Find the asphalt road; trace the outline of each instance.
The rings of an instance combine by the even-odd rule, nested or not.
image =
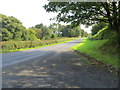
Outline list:
[[[3,63],[2,61],[3,66],[2,77],[2,87],[5,88],[117,88],[118,86],[118,79],[117,75],[114,74],[107,70],[94,65],[91,65],[87,60],[87,59],[79,55],[69,48],[81,42],[81,39],[77,39],[66,43],[50,46],[40,48],[16,52],[6,53],[3,54],[3,59],[2,57]]]
[[[65,43],[52,46],[49,46],[40,48],[27,50],[14,52],[6,53],[2,54],[2,67],[10,66],[11,65],[22,62],[33,59],[34,58],[42,56],[45,56],[49,54],[51,55],[55,55],[54,54],[65,50],[68,49],[73,46],[76,45],[76,44],[81,42],[81,39],[77,39],[79,40],[72,41]]]

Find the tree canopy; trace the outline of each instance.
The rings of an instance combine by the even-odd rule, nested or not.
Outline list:
[[[42,24],[38,24],[33,27],[30,28],[33,29],[36,33],[37,37],[40,39],[47,39],[59,37],[76,37],[80,36],[83,37],[88,35],[87,32],[86,32],[79,27],[81,26],[74,27],[73,29],[72,25],[63,25],[54,23],[49,26],[45,26]]]
[[[56,18],[57,21],[62,21],[67,23],[69,22],[74,26],[78,26],[80,24],[90,25],[95,24],[101,22],[103,22],[108,23],[112,30],[116,31],[116,32],[120,33],[120,1],[116,2],[50,2],[46,5],[44,5],[45,10],[48,12],[57,12],[58,14]]]
[[[81,37],[88,35],[87,33],[78,26],[79,27],[70,28],[73,26],[69,25],[65,25],[67,26],[63,25],[54,23],[49,26],[46,26],[41,23],[42,24],[38,24],[33,27],[31,27],[28,29],[26,29],[18,19],[12,16],[7,16],[0,14],[0,17],[2,26],[0,30],[0,37],[3,39],[0,41],[31,41],[39,39],[44,40],[51,39],[49,38],[65,37],[74,37],[83,36]]]
[[[26,29],[18,19],[12,16],[9,17],[1,14],[0,15],[1,22],[0,22],[2,25],[0,26],[2,26],[0,30],[0,37],[2,37],[2,41],[9,41],[13,40],[18,41],[28,41],[35,40],[38,38],[34,35],[36,34],[34,30]]]
[[[107,24],[105,23],[100,23],[98,24],[94,24],[96,25],[92,26],[92,31],[91,29],[92,33],[92,35],[93,37],[96,33],[97,35],[97,32],[101,30],[103,28],[107,26]]]

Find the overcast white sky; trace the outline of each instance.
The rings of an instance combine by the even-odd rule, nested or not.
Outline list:
[[[46,0],[0,0],[0,14],[3,14],[9,16],[13,16],[20,20],[26,28],[28,28],[37,24],[43,23],[43,24],[48,26],[49,25],[54,22],[56,21],[50,21],[49,19],[54,17],[58,14],[52,13],[48,13],[44,10],[43,6],[49,2]],[[87,28],[85,28],[82,24],[81,27],[83,29],[89,33],[90,33],[90,31],[91,27]]]

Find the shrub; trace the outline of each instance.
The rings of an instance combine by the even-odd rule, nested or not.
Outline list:
[[[58,36],[56,34],[52,34],[51,38],[56,38]]]
[[[109,29],[107,25],[105,28],[101,29],[98,33],[91,37],[89,38],[92,40],[98,40],[109,39],[116,35],[116,33],[114,31],[110,30],[110,27]],[[109,33],[108,34],[108,32],[109,32]]]
[[[49,40],[42,40],[28,41],[5,41],[1,43],[2,49],[3,51],[10,50],[20,49],[27,48],[32,48],[36,47],[50,44],[55,43],[63,42],[64,41],[70,40],[73,38],[57,38],[55,39],[56,38]]]
[[[9,42],[2,43],[2,49],[5,50],[11,50],[15,49],[14,42],[13,41],[9,41]]]

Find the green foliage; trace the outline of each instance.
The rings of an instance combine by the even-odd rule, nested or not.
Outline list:
[[[109,39],[113,38],[114,37],[118,38],[116,37],[117,33],[111,30],[110,29],[107,25],[106,27],[105,27],[99,31],[99,32],[90,38],[90,39],[95,40]],[[109,32],[109,33],[108,34],[108,32]]]
[[[115,49],[118,47],[114,46],[117,44],[109,43],[108,42],[112,41],[107,39],[105,40],[94,40],[84,39],[82,42],[82,43],[75,45],[77,46],[72,47],[73,50],[76,50],[80,52],[85,53],[98,60],[102,61],[102,62],[113,66],[117,68],[118,68],[118,54],[117,56],[118,51]],[[103,47],[104,45],[104,49]],[[111,44],[113,45],[110,45]]]
[[[12,34],[5,28],[1,28],[2,36],[2,40],[6,41],[10,41],[8,40],[12,39]]]
[[[45,27],[46,28],[42,29],[42,35],[41,39],[46,40],[46,39],[50,39],[51,37],[52,32],[47,28]]]
[[[65,26],[63,29],[62,27],[61,33],[62,31],[62,36],[65,37],[76,37],[80,36],[83,37],[88,35],[87,32],[86,32],[79,27],[80,26],[74,27],[71,26],[73,25],[69,25]]]
[[[107,34],[108,27],[104,27],[106,28],[101,29],[98,33],[94,35],[91,39],[96,40],[108,39],[107,38],[109,37],[105,34]]]
[[[113,30],[115,30],[115,32],[120,32],[120,24],[119,26],[120,20],[120,1],[114,2],[78,2],[71,1],[67,2],[50,2],[46,5],[44,5],[45,10],[48,12],[57,12],[58,14],[56,18],[58,21],[67,22],[65,23],[70,23],[74,26],[77,26],[81,24],[92,25],[96,23],[97,21],[97,23],[102,22],[108,23]]]
[[[27,29],[27,34],[29,42],[30,41],[37,40],[36,33],[35,31],[31,29]]]
[[[42,24],[38,24],[36,25],[34,26],[36,27],[31,27],[31,29],[33,29],[36,33],[36,37],[39,39],[44,39],[42,40],[50,39],[52,34],[52,30],[48,27],[47,27]]]
[[[11,17],[8,17],[4,15],[0,14],[0,18],[2,21],[2,26],[1,30],[2,36],[2,41],[13,41],[11,40],[18,41],[22,41],[31,40],[29,41],[33,40],[36,40],[38,38],[34,35],[37,34],[32,30],[27,29],[29,30],[27,30],[22,24],[19,20],[14,17],[10,16]]]
[[[51,38],[62,37],[77,37],[81,35],[84,36],[82,37],[89,35],[87,33],[78,26],[79,27],[74,27],[73,29],[72,25],[68,25],[64,26],[66,25],[56,24],[54,23],[49,26],[48,27],[43,25],[44,24],[39,24],[34,27],[31,27],[31,29],[32,29],[36,32],[36,36],[42,40],[46,40]]]
[[[94,36],[96,34],[98,34],[96,33],[102,29],[102,28],[106,27],[106,24],[104,23],[98,23],[100,24],[96,24],[93,26],[91,32],[92,30],[92,35]]]
[[[21,49],[28,48],[32,48],[40,46],[48,45],[49,44],[58,43],[70,40],[74,39],[76,38],[58,38],[54,39],[46,40],[41,40],[27,41],[7,41],[1,42],[2,51],[4,51],[2,52],[12,50]]]
[[[80,36],[83,37],[87,37],[88,35],[88,33],[83,30],[80,31]]]
[[[52,34],[51,38],[56,38],[58,36],[56,34]]]
[[[119,35],[119,34],[114,32],[110,32],[112,33],[112,36],[110,36],[109,40],[100,47],[100,49],[102,52],[103,54],[104,52],[114,55],[118,55],[119,52],[120,54],[119,45],[119,37],[118,39]]]
[[[1,33],[2,34],[3,34],[2,42],[3,41],[33,41],[39,39],[43,40],[47,40],[51,38],[64,37],[77,37],[81,35],[82,36],[87,36],[87,33],[82,30],[81,29],[78,25],[78,27],[74,27],[74,29],[72,25],[68,25],[66,26],[54,23],[49,26],[45,26],[42,24],[38,24],[33,27],[32,27],[28,29],[25,28],[19,20],[14,17],[10,16],[12,17],[8,17],[4,15],[0,14],[0,19],[2,20],[1,24],[2,22],[2,27],[0,37],[2,37]]]

